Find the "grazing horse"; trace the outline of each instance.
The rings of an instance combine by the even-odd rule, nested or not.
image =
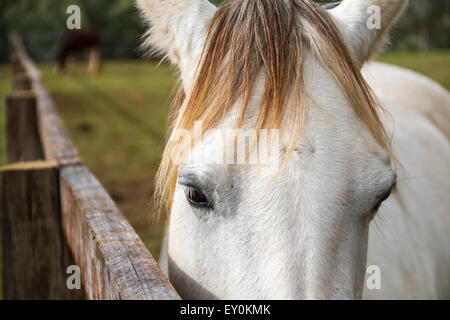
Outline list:
[[[87,74],[98,74],[101,67],[101,38],[98,32],[93,30],[71,30],[64,37],[57,56],[57,63],[56,68],[57,72],[68,72],[68,60],[73,54],[88,52],[89,59],[87,70]]]
[[[390,28],[405,7],[407,0],[344,0],[334,7],[322,7],[308,0],[233,0],[218,8],[205,0],[139,0],[138,4],[150,25],[145,44],[162,52],[179,68],[180,89],[171,114],[171,130],[157,178],[157,199],[170,216],[161,263],[181,297],[191,299],[267,299],[450,298],[450,283],[449,146],[450,97],[446,91],[430,80],[406,70],[368,61],[384,43]],[[267,148],[271,162],[251,161],[259,158]],[[228,132],[255,132],[239,137],[227,138]]]

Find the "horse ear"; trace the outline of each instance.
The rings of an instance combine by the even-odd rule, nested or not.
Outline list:
[[[146,35],[144,46],[147,50],[155,51],[164,55],[170,59],[170,61],[178,65],[182,74],[186,73],[186,69],[195,69],[196,64],[203,48],[203,44],[206,34],[206,28],[210,20],[215,13],[216,7],[206,0],[137,0],[137,5],[150,28]]]
[[[407,3],[407,0],[343,0],[338,6],[328,11],[335,20],[352,52],[361,65],[378,52],[386,42],[389,29],[402,12]]]

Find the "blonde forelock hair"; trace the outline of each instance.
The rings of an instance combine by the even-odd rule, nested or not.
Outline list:
[[[203,132],[214,127],[225,118],[235,103],[239,100],[240,110],[236,126],[241,127],[255,87],[262,71],[265,82],[254,125],[256,129],[279,129],[282,121],[286,115],[293,120],[292,132],[286,155],[291,154],[295,149],[307,111],[305,84],[303,73],[305,52],[306,48],[333,77],[343,91],[358,115],[366,124],[377,142],[390,153],[390,141],[380,118],[381,109],[360,71],[360,66],[348,48],[334,21],[324,8],[309,0],[233,0],[220,7],[210,22],[205,44],[192,89],[188,93],[180,86],[172,108],[169,123],[169,138],[156,179],[155,200],[160,212],[170,213],[179,167],[172,162],[173,155],[180,153],[181,143],[170,138],[173,129],[192,129],[195,121],[202,121]]]

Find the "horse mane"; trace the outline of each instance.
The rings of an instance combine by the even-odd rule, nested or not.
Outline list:
[[[308,0],[233,0],[220,7],[210,22],[202,55],[197,70],[192,89],[186,93],[181,85],[171,111],[169,133],[176,129],[192,129],[195,121],[202,121],[202,127],[204,131],[214,127],[226,116],[235,103],[239,101],[240,109],[236,126],[241,127],[256,85],[263,75],[265,82],[254,125],[255,129],[279,129],[282,121],[286,116],[292,119],[291,138],[284,157],[289,156],[295,149],[307,110],[305,82],[303,75],[304,53],[306,48],[333,77],[343,91],[358,115],[365,122],[378,143],[390,153],[390,142],[379,115],[381,109],[360,72],[360,66],[348,48],[334,21],[323,7]],[[181,144],[169,138],[156,179],[156,203],[161,210],[170,213],[179,167],[172,162],[172,155],[180,153]]]

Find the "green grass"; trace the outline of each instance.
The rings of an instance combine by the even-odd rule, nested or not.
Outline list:
[[[151,195],[153,191],[153,179],[162,153],[164,140],[163,136],[171,94],[175,84],[174,70],[165,63],[157,67],[155,63],[143,62],[115,62],[105,62],[101,75],[94,77],[87,77],[79,65],[69,76],[55,76],[52,71],[52,66],[48,64],[39,65],[46,86],[52,95],[75,143],[81,153],[85,165],[92,170],[114,199],[154,256],[158,258],[163,228],[162,224],[151,225]],[[450,90],[450,51],[445,52],[409,54],[398,53],[381,56],[379,60],[409,68],[426,75],[437,81]],[[0,98],[3,105],[5,95],[11,90],[10,83],[11,78],[9,66],[3,65],[0,69]],[[5,163],[4,120],[4,112],[0,112],[0,164]]]

